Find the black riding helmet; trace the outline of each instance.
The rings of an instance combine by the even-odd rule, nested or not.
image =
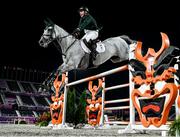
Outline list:
[[[85,6],[81,6],[78,11],[78,12],[83,11],[89,12],[89,9]]]

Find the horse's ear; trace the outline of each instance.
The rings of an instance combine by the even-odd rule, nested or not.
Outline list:
[[[44,23],[45,27],[50,25],[50,23],[46,20],[44,20]]]
[[[47,26],[54,25],[53,21],[49,18],[48,17],[44,20],[45,26]]]

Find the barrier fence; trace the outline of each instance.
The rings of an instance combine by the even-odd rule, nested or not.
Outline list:
[[[67,96],[67,89],[68,87],[83,83],[89,81],[94,80],[99,78],[103,78],[103,82],[102,85],[103,89],[102,94],[102,111],[101,124],[103,124],[104,119],[103,114],[104,116],[104,111],[110,109],[112,110],[117,109],[130,109],[130,111],[132,111],[131,107],[133,106],[130,102],[130,106],[118,107],[111,108],[107,108],[103,107],[106,105],[104,104],[105,98],[105,91],[107,91],[124,87],[128,87],[129,85],[129,90],[132,90],[133,86],[134,87],[132,82],[131,80],[132,76],[130,72],[129,75],[129,80],[130,82],[126,84],[119,85],[111,87],[105,88],[105,77],[109,75],[113,74],[126,70],[131,70],[131,66],[125,65],[102,73],[92,76],[82,79],[69,83],[68,82],[68,73],[66,73],[65,83],[64,94],[64,104],[65,104],[63,108],[63,112],[62,125],[66,126],[65,125],[66,117],[66,112]],[[129,59],[135,58],[134,57],[134,52],[133,54],[136,44],[132,44],[130,47],[129,54]],[[130,119],[132,119],[131,117]]]
[[[135,119],[135,108],[134,108],[132,100],[131,101],[132,92],[134,88],[134,84],[132,81],[132,75],[130,72],[134,69],[130,66],[126,65],[119,67],[102,73],[92,76],[79,80],[69,83],[68,82],[68,73],[66,73],[65,83],[64,94],[64,103],[63,112],[62,125],[65,125],[66,117],[66,112],[67,94],[67,89],[68,87],[83,83],[89,81],[94,80],[99,78],[103,78],[103,82],[102,85],[103,89],[102,94],[102,111],[101,124],[128,124],[128,125],[124,131],[123,129],[123,133],[126,132],[130,132],[134,130],[155,130],[162,131],[162,136],[164,136],[166,135],[164,131],[167,131],[168,127],[168,125],[162,125],[162,126],[158,128],[153,126],[151,126],[147,128],[143,127],[144,126],[140,124],[136,124]],[[129,83],[123,84],[105,88],[105,77],[109,75],[114,74],[123,71],[128,69],[129,73]],[[104,111],[111,110],[120,110],[123,109],[129,109],[129,122],[125,121],[108,121],[104,123]],[[108,91],[121,88],[125,88],[123,87],[129,87],[129,98],[112,100],[105,101],[105,93]],[[106,104],[115,103],[119,103],[121,102],[129,102],[129,106],[110,107],[105,107]],[[129,55],[129,59],[133,59],[134,57],[134,50],[135,46],[132,48],[130,48]],[[178,116],[180,112],[180,111],[177,106],[177,99],[175,104],[176,110],[176,116]],[[121,129],[117,132],[122,133]],[[176,68],[177,69],[178,69],[177,65]],[[177,84],[176,80],[175,83]]]
[[[107,71],[93,76],[90,76],[90,77],[79,80],[69,83],[68,82],[68,73],[66,73],[65,85],[64,96],[64,103],[66,104],[67,101],[67,87],[73,86],[79,84],[89,81],[104,77],[112,74],[120,72],[126,70],[128,70],[128,65],[123,65],[125,66],[118,67],[118,68]],[[65,125],[66,113],[66,106],[64,105],[62,125]],[[126,85],[119,85],[115,87],[109,87],[109,89],[108,88],[105,90],[109,90],[114,88],[115,90],[115,88],[117,89],[119,87],[123,87],[127,86],[126,87],[130,84],[126,84]],[[102,102],[105,102],[103,101],[104,99],[104,92],[105,92],[103,89],[102,95],[103,93],[102,98]],[[104,103],[102,103],[102,107],[104,108]],[[105,85],[104,81],[103,80],[103,85]],[[104,114],[104,112],[101,113]]]

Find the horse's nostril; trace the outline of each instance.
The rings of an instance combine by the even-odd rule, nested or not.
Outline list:
[[[39,44],[42,45],[43,43],[43,41],[41,40],[39,40]]]

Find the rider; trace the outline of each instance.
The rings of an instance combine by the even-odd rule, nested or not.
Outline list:
[[[93,47],[90,43],[91,41],[89,40],[94,40],[98,37],[99,33],[98,28],[96,21],[89,13],[89,9],[87,7],[83,6],[81,7],[80,7],[78,11],[79,11],[79,14],[81,18],[80,19],[79,23],[78,28],[75,29],[74,34],[75,36],[79,35],[79,33],[84,31],[85,35],[82,37],[83,43],[81,40],[81,44],[84,44],[91,50],[93,59],[97,58],[96,57],[97,51],[96,53],[95,47]]]

